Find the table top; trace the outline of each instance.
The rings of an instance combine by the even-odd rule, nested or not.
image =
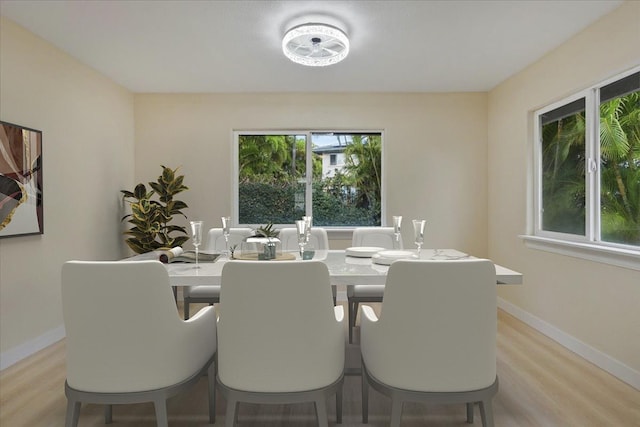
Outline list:
[[[347,256],[344,250],[334,250],[324,251],[316,250],[313,260],[323,261],[328,267],[332,285],[384,284],[389,266],[373,263],[371,258],[362,258]],[[220,285],[221,280],[222,268],[229,259],[222,255],[215,262],[199,263],[199,268],[195,269],[195,264],[183,263],[166,264],[172,286]],[[459,251],[451,249],[436,250],[430,249],[422,249],[420,259],[467,259],[472,257]],[[497,284],[522,284],[522,274],[496,264]],[[299,254],[296,253],[296,259],[300,259]],[[277,261],[264,261],[268,262],[279,262]]]

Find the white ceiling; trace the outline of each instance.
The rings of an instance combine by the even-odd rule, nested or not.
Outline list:
[[[617,0],[598,0],[404,1],[296,1],[114,0],[110,1],[0,0],[0,12],[133,92],[405,92],[487,91],[540,58],[622,3]],[[290,27],[305,22],[322,22],[341,27],[351,38],[351,53],[342,63],[329,67],[306,67],[292,63],[281,53],[281,38]]]

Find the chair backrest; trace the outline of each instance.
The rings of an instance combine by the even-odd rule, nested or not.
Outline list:
[[[319,227],[311,227],[310,243],[311,247],[317,250],[329,250],[329,242],[326,229]],[[299,248],[296,228],[292,227],[287,227],[280,230],[279,237],[283,250],[298,250]]]
[[[208,352],[190,350],[184,344],[184,337],[190,327],[179,318],[166,269],[159,261],[98,262],[78,261],[67,261],[62,268],[62,307],[66,332],[67,380],[70,386],[78,390],[98,392],[122,392],[158,389],[182,381],[207,361],[215,349],[215,331],[211,332],[213,339],[202,339],[211,347]]]
[[[326,265],[317,261],[229,261],[224,266],[222,273],[218,329],[218,369],[220,381],[227,386],[245,391],[268,392],[287,392],[316,389],[333,383],[341,376],[344,366],[344,326],[336,321],[329,275]]]
[[[357,247],[382,247],[386,249],[402,249],[403,247],[402,237],[400,234],[398,244],[396,244],[394,231],[393,227],[359,227],[354,229],[352,239],[352,246]]]
[[[208,233],[208,237],[206,246],[202,251],[209,252],[219,252],[225,250],[225,242],[222,228],[211,228]],[[229,241],[229,246],[238,245],[242,242],[244,238],[251,236],[254,232],[251,228],[241,227],[236,228],[230,228]]]
[[[361,340],[363,356],[366,364],[371,367],[378,379],[391,386],[412,390],[442,392],[480,389],[492,385],[496,376],[496,353],[497,309],[495,265],[489,260],[473,259],[456,261],[406,260],[397,261],[390,265],[387,277],[381,314],[371,337],[363,336]]]

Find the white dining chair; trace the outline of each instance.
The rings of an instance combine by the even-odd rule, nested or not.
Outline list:
[[[209,409],[209,422],[215,423],[215,384],[216,316],[214,307],[205,307],[187,321],[182,321],[177,314],[167,271],[158,260],[108,262],[70,261],[62,266],[62,307],[66,338],[66,373],[65,392],[68,401],[65,426],[76,427],[79,421],[81,402],[106,405],[105,423],[112,422],[112,404],[154,403],[157,426],[168,426],[166,400],[196,384],[204,374],[208,375]]]
[[[393,227],[358,227],[354,229],[352,237],[352,246],[357,247],[381,247],[385,249],[402,249],[403,246],[402,241],[402,236],[399,234],[399,242],[396,242],[395,235]]]
[[[317,261],[230,261],[223,266],[218,328],[218,384],[227,401],[226,426],[231,427],[236,421],[239,402],[271,404],[314,402],[319,426],[328,426],[327,399],[335,394],[337,422],[342,420],[342,391],[345,349],[343,325],[344,312],[342,306],[333,307],[329,271],[324,263]]]
[[[467,422],[473,423],[474,403],[479,403],[483,426],[493,426],[492,399],[498,389],[496,366],[497,307],[495,266],[490,260],[470,259],[457,261],[401,260],[392,263],[388,272],[383,306],[379,319],[372,308],[366,305],[361,307],[362,409],[363,424],[368,422],[368,395],[370,386],[392,399],[390,426],[400,426],[403,402],[427,402],[433,404],[465,403],[467,408]]]
[[[283,251],[284,250],[290,251],[295,250],[299,250],[299,247],[297,235],[297,231],[295,227],[285,227],[280,230],[279,237]],[[316,250],[329,250],[329,241],[326,229],[319,227],[312,227],[309,241],[310,247]]]
[[[312,227],[309,242],[309,246],[307,246],[306,251],[313,247],[313,250],[330,250],[327,230],[321,227]],[[280,230],[279,237],[282,246],[282,250],[289,251],[299,251],[297,231],[295,227],[285,227]],[[332,290],[334,305],[336,304],[337,290],[334,286]]]
[[[380,247],[384,249],[403,249],[402,235],[398,236],[399,240],[397,242],[393,227],[359,227],[354,229],[352,237],[352,247]],[[353,343],[353,330],[355,327],[359,304],[362,302],[382,302],[385,286],[381,285],[360,284],[362,285],[348,285],[347,287],[349,334],[349,343]]]
[[[220,285],[200,285],[198,286],[183,286],[184,314],[184,318],[188,320],[190,313],[190,303],[203,303],[214,304],[219,302],[220,292]],[[224,251],[226,247],[222,228],[211,228],[208,233],[206,245],[203,249],[204,252],[214,253]],[[250,228],[230,228],[229,242],[229,246],[238,245],[247,237],[251,236],[254,231]]]

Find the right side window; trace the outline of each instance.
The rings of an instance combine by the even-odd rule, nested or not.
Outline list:
[[[536,112],[536,145],[535,160],[536,167],[535,234],[541,236],[613,246],[630,247],[635,250],[640,249],[640,70],[589,90]]]

